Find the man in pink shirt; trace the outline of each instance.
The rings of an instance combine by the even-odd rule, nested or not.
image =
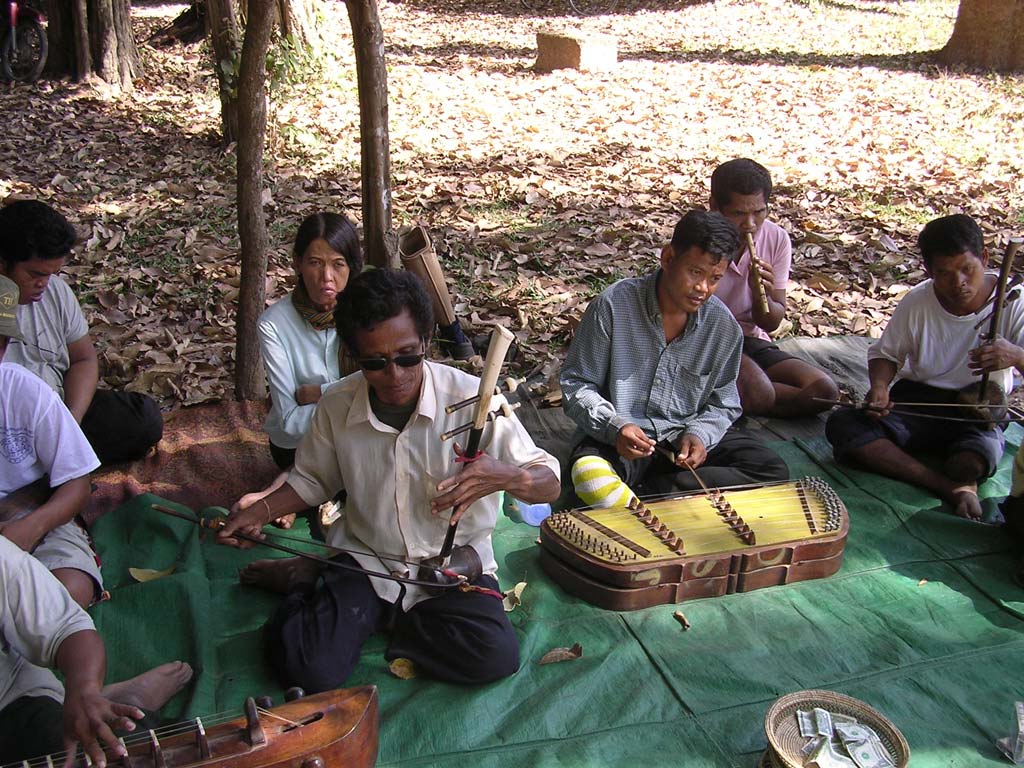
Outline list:
[[[830,406],[814,399],[835,400],[838,396],[838,388],[826,372],[779,349],[768,335],[781,324],[786,308],[786,290],[792,258],[791,244],[786,230],[767,219],[772,183],[769,171],[753,160],[743,158],[728,161],[718,166],[712,174],[710,207],[733,221],[739,228],[744,241],[741,254],[730,263],[714,294],[730,309],[744,332],[743,352],[737,385],[744,414],[789,417],[808,415],[827,410]],[[757,258],[757,269],[752,269],[752,256],[746,245],[747,233],[753,236]]]

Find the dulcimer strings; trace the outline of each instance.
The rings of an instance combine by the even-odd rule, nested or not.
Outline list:
[[[827,510],[806,489],[794,481],[783,481],[777,484],[761,485],[744,485],[710,489],[698,478],[705,491],[682,496],[676,493],[641,500],[647,510],[667,525],[687,523],[686,531],[717,530],[724,527],[721,521],[709,519],[706,524],[692,525],[694,515],[706,516],[707,508],[697,506],[707,501],[717,515],[717,507],[712,500],[712,495],[719,494],[748,524],[769,516],[773,522],[806,522],[809,513],[816,523],[827,519]],[[599,514],[603,523],[637,518],[636,512],[626,507],[614,507],[602,509],[588,508],[576,510],[585,514],[592,513]],[[753,504],[757,504],[757,509],[745,509]],[[799,509],[794,509],[794,503],[799,504]]]

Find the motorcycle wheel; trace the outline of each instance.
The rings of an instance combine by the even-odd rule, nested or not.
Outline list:
[[[16,30],[16,46],[11,46],[11,30],[5,34],[0,51],[0,66],[4,75],[7,79],[24,82],[33,82],[40,76],[45,65],[48,51],[48,43],[45,26],[37,19],[19,19]]]

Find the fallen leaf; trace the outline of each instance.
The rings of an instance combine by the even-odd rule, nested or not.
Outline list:
[[[161,570],[142,568],[129,568],[128,571],[130,576],[136,581],[142,583],[155,580],[172,574],[176,570],[176,565],[172,565],[165,569]]]
[[[503,601],[503,604],[505,612],[511,612],[522,603],[522,594],[527,586],[527,582],[518,582],[512,590],[507,593]]]
[[[549,651],[537,662],[542,665],[567,661],[578,660],[583,654],[583,650],[581,644],[575,643],[571,648],[559,647]]]
[[[413,679],[417,677],[414,664],[409,658],[397,658],[389,663],[389,671],[396,677],[404,680]]]

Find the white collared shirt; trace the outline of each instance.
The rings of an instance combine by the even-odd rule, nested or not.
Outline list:
[[[471,407],[446,415],[444,407],[477,394],[480,379],[447,366],[424,361],[423,384],[417,406],[401,433],[381,422],[372,412],[367,382],[360,371],[329,387],[317,407],[309,431],[300,443],[288,483],[310,507],[332,498],[341,488],[347,491],[345,514],[329,531],[327,544],[366,553],[353,556],[368,570],[395,572],[416,578],[416,567],[408,565],[439,554],[445,537],[450,511],[434,516],[429,509],[438,483],[459,471],[450,441],[442,442],[439,435],[472,420]],[[520,467],[546,466],[559,476],[557,459],[537,447],[515,415],[496,419],[486,429],[480,446],[495,459]],[[473,504],[461,519],[454,544],[469,544],[478,552],[485,574],[497,571],[491,540],[499,509],[499,494],[495,493]],[[380,598],[395,603],[401,594],[398,582],[375,578],[370,580]],[[428,596],[422,588],[409,585],[402,605],[407,610]],[[499,396],[492,399],[492,411],[505,400]]]
[[[295,449],[308,428],[317,404],[299,405],[295,397],[299,385],[313,384],[321,386],[321,392],[340,378],[339,361],[339,343],[336,330],[332,328],[321,331],[315,329],[299,315],[292,302],[292,295],[288,294],[262,313],[257,323],[262,355],[270,389],[272,405],[263,427],[273,445],[285,449]]]

